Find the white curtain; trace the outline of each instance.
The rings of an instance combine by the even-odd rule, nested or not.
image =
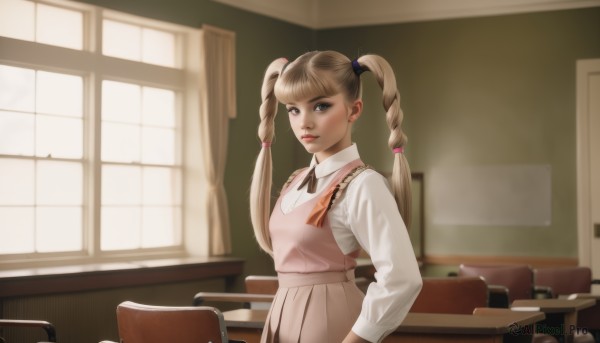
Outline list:
[[[209,231],[209,255],[222,255],[231,253],[231,244],[229,218],[227,200],[224,184],[224,176],[227,153],[228,133],[228,120],[236,117],[235,48],[235,33],[211,26],[203,25],[201,37],[200,103],[200,128],[204,169],[204,175],[206,183],[205,200],[206,211],[205,224]]]

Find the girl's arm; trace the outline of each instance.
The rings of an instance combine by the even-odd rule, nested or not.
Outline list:
[[[353,339],[355,335],[369,342],[379,342],[398,327],[410,309],[422,286],[422,279],[406,227],[400,215],[394,199],[383,177],[375,171],[367,170],[357,177],[348,187],[345,202],[347,223],[359,243],[370,256],[376,271],[375,276],[376,282],[370,284],[363,302],[362,310],[347,339]]]

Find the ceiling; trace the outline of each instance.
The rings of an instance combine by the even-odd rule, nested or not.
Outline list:
[[[313,29],[320,29],[397,23],[446,19],[533,12],[592,7],[600,6],[600,0],[367,0],[212,0],[217,2],[278,19]]]

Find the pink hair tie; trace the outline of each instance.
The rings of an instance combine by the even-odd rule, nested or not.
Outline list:
[[[273,142],[262,142],[262,147],[271,147],[272,143]]]
[[[393,149],[392,148],[393,153],[402,153],[404,152],[404,148],[402,147],[398,147]]]

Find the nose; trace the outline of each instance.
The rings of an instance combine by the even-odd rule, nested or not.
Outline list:
[[[308,129],[312,129],[314,125],[314,123],[312,119],[312,116],[308,113],[305,112],[301,114],[301,128],[304,130]]]

